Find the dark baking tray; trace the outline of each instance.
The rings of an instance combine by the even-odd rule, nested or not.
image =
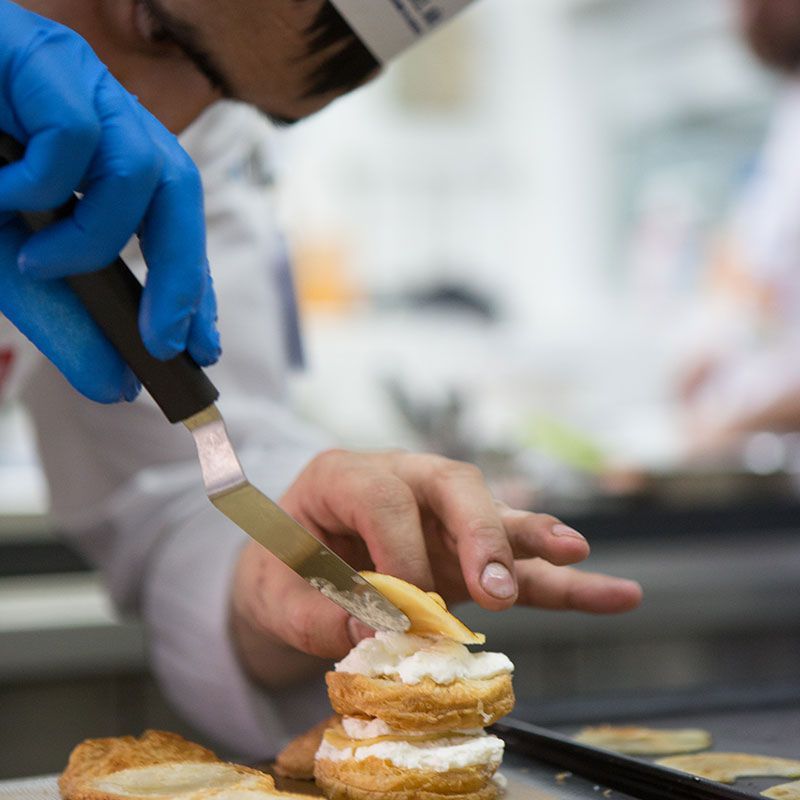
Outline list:
[[[709,731],[713,738],[712,752],[740,752],[800,759],[800,684],[762,687],[706,687],[701,690],[655,694],[648,696],[607,697],[546,704],[538,709],[530,704],[514,712],[516,717],[563,734],[572,735],[585,725],[608,723],[638,725],[660,728],[699,727]],[[763,789],[792,779],[790,778],[742,778],[733,783],[734,788],[757,797]],[[525,760],[512,755],[513,764],[524,766]],[[581,791],[575,796],[586,797],[585,786],[581,786]],[[551,768],[551,772],[558,773],[558,768]],[[557,791],[555,796],[567,796]],[[656,760],[643,758],[646,763]],[[625,796],[615,792],[616,797]]]

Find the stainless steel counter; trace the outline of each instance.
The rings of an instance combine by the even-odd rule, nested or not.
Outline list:
[[[145,670],[146,659],[141,625],[137,621],[120,619],[113,609],[99,578],[94,573],[0,578],[0,684],[22,681],[40,680],[81,675],[125,673]]]

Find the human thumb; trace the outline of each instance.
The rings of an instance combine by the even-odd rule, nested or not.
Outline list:
[[[273,625],[273,629],[281,639],[292,647],[308,654],[328,659],[341,659],[362,639],[374,633],[371,629],[350,616],[346,611],[334,603],[292,572],[287,579],[281,605],[283,612]]]

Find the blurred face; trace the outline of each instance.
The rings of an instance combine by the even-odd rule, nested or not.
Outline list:
[[[341,41],[317,42],[311,30],[324,4],[323,0],[137,0],[137,23],[143,35],[168,40],[178,45],[201,73],[225,95],[251,103],[277,120],[292,121],[304,117],[322,108],[346,90],[336,89],[320,93],[312,90],[318,72],[344,47]]]
[[[744,35],[755,54],[768,66],[787,72],[796,73],[800,68],[800,0],[740,0],[742,25]]]

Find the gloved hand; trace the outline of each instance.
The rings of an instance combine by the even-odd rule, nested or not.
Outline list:
[[[215,298],[206,260],[202,189],[196,168],[175,138],[117,82],[79,34],[5,0],[0,0],[0,129],[27,146],[23,160],[0,169],[0,310],[49,357],[79,391],[100,403],[134,398],[139,386],[63,280],[63,276],[99,269],[112,262],[132,235],[138,233],[148,269],[140,313],[140,328],[146,348],[157,358],[168,359],[186,349],[201,366],[213,363],[219,356]],[[33,235],[27,235],[14,212],[52,209],[66,202],[76,190],[84,194],[72,216]]]

